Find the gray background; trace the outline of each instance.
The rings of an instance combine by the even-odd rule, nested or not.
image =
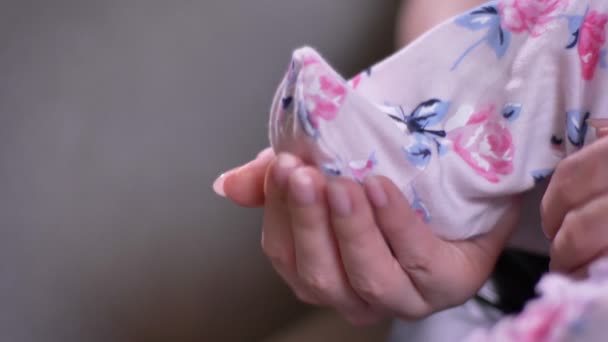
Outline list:
[[[271,96],[287,64],[291,49],[309,43],[320,49],[347,77],[391,51],[395,1],[343,0],[226,0],[204,1],[172,0],[111,0],[49,1],[1,0],[0,14],[0,341],[252,341],[302,311],[269,268],[259,250],[259,211],[240,209],[214,196],[209,186],[221,171],[254,156],[266,143],[266,118]]]

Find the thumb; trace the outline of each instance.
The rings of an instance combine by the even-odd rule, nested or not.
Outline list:
[[[436,236],[410,206],[400,190],[388,179],[380,177],[375,179],[366,179],[365,185],[368,196],[375,207],[376,221],[399,262],[414,284],[432,306],[439,307],[461,304],[469,298],[480,288],[491,272],[496,259],[516,226],[520,210],[519,198],[514,199],[511,208],[507,210],[490,232],[464,241],[447,241]],[[384,196],[377,196],[380,189],[384,192]],[[376,199],[382,197],[382,202]]]
[[[596,129],[596,134],[597,138],[603,138],[608,136],[608,119],[591,119],[589,122],[590,125]]]
[[[404,268],[420,269],[428,267],[428,261],[432,258],[432,254],[438,250],[443,241],[435,235],[414,211],[400,190],[388,178],[372,176],[365,179],[364,185],[368,198],[375,208],[375,216],[376,222],[397,259],[401,261]]]
[[[226,172],[216,179],[213,185],[214,191],[220,196],[228,198],[240,206],[249,207],[258,207],[263,205],[264,201],[264,181],[267,168],[271,161],[275,158],[275,154],[271,148],[267,148],[258,154],[254,160],[242,166],[233,169]]]

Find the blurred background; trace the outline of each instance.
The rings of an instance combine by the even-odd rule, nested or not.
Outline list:
[[[270,269],[259,248],[260,211],[240,209],[212,194],[211,183],[220,172],[251,158],[267,144],[266,123],[271,98],[288,63],[291,50],[305,44],[316,47],[347,77],[392,52],[397,1],[341,0],[162,0],[56,0],[52,1],[2,0],[0,28],[0,340],[13,342],[130,341],[261,341],[322,341],[322,337],[292,332],[304,327],[331,341],[343,340],[331,330],[337,327],[362,338],[370,329],[354,329],[324,313],[312,317],[307,307],[298,304]]]

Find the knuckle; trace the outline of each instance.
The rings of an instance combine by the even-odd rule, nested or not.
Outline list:
[[[572,176],[575,171],[576,165],[577,164],[576,157],[577,156],[573,155],[568,158],[563,159],[561,162],[559,162],[556,168],[554,175],[555,178],[568,178]]]
[[[578,181],[584,170],[581,170],[581,165],[587,165],[584,163],[582,164],[575,154],[559,163],[556,169],[552,182],[555,187],[556,194],[561,201],[571,205],[573,201],[572,195],[576,193],[576,191],[581,183]]]
[[[422,251],[412,254],[406,259],[404,261],[402,257],[399,261],[400,267],[408,273],[415,274],[423,274],[430,273],[435,261],[433,257],[432,253],[425,253]]]
[[[367,301],[371,303],[377,303],[375,304],[383,303],[387,295],[388,291],[387,286],[382,282],[377,280],[366,278],[360,278],[352,281],[352,285],[356,292]]]
[[[323,274],[315,273],[306,275],[302,275],[301,278],[304,284],[317,294],[324,296],[331,295],[336,290],[337,286],[335,281],[328,276]]]
[[[313,305],[317,305],[319,303],[318,302],[315,297],[305,291],[304,291],[300,289],[294,289],[293,291],[295,295],[298,300],[307,304]]]
[[[373,222],[368,222],[368,220],[363,219],[359,220],[341,222],[342,228],[336,231],[336,237],[342,244],[347,245],[354,250],[364,250],[369,249],[369,241],[372,241],[377,238],[378,230]]]
[[[548,218],[548,208],[549,204],[548,202],[549,200],[545,193],[545,195],[541,200],[540,210],[541,220],[542,222],[546,222],[546,221]]]
[[[289,266],[293,264],[294,259],[291,253],[286,249],[282,247],[274,246],[268,242],[262,241],[262,249],[267,258],[270,260],[273,265],[278,265],[284,267]]]
[[[568,237],[572,237],[577,235],[586,229],[586,219],[584,214],[579,210],[570,210],[566,215],[564,219],[563,226],[567,228],[566,230]]]
[[[580,236],[585,236],[588,226],[585,222],[586,220],[584,214],[583,216],[579,210],[575,210],[569,212],[566,216],[563,223],[560,233],[562,236],[562,243],[566,244],[569,246],[568,250],[574,252],[581,251],[584,247],[581,243]]]
[[[570,191],[569,178],[561,177],[563,178],[556,178],[555,189],[555,194],[558,199],[565,205],[570,205],[572,201],[571,196],[572,196],[572,192]]]

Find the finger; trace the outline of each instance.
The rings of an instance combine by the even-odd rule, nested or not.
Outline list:
[[[432,310],[417,290],[393,255],[374,219],[374,214],[362,186],[348,179],[333,179],[327,189],[328,200],[331,208],[331,220],[348,279],[351,285],[360,296],[373,306],[381,308],[403,317],[414,318],[422,317]],[[406,222],[400,217],[402,224]]]
[[[599,119],[595,118],[597,119],[590,119],[589,121],[589,125],[595,128],[596,132],[596,136],[599,138],[603,138],[607,136],[608,136],[608,119]]]
[[[541,212],[544,232],[550,239],[554,238],[567,213],[575,208],[608,191],[608,147],[608,139],[601,139],[565,159],[560,163],[546,191],[541,204]]]
[[[363,316],[370,311],[367,304],[355,294],[346,279],[336,245],[329,223],[329,218],[324,193],[326,182],[322,174],[318,171],[311,168],[303,167],[296,170],[289,178],[288,204],[295,247],[296,263],[299,277],[317,296],[328,305],[347,315],[354,316]]]
[[[570,273],[589,265],[594,260],[599,256],[608,250],[608,223],[604,218],[608,210],[608,194],[593,200],[578,209],[572,210],[566,215],[562,226],[558,232],[552,244],[551,255],[551,269],[555,271]]]
[[[269,165],[266,180],[266,194],[263,218],[263,227],[261,243],[263,251],[270,261],[275,270],[294,292],[301,301],[315,305],[318,301],[298,280],[296,268],[293,237],[291,233],[290,218],[286,204],[286,182],[291,172],[301,165],[301,161],[293,156],[285,154],[281,154]]]
[[[364,183],[367,194],[376,209],[376,220],[398,259],[403,262],[402,265],[407,271],[426,270],[433,258],[432,251],[436,251],[442,243],[422,221],[419,216],[415,214],[410,205],[401,192],[389,179],[382,177],[369,177]]]
[[[583,280],[589,277],[590,275],[590,269],[594,263],[598,260],[608,257],[608,249],[606,249],[606,250],[595,257],[588,263],[585,264],[568,273],[568,276],[574,279]]]
[[[275,155],[271,148],[267,148],[261,152],[254,160],[242,166],[227,172],[221,176],[215,181],[213,186],[215,191],[221,196],[225,196],[239,205],[246,207],[261,207],[264,203],[264,191],[263,193],[264,180],[267,168],[271,161],[275,159]]]
[[[366,180],[365,185],[368,196],[376,209],[376,220],[390,244],[399,262],[411,279],[414,291],[418,291],[430,307],[435,310],[464,302],[482,285],[489,275],[500,251],[503,247],[514,228],[518,215],[517,207],[504,216],[495,228],[488,233],[465,241],[451,242],[438,238],[412,209],[400,190],[389,179],[373,177]]]

